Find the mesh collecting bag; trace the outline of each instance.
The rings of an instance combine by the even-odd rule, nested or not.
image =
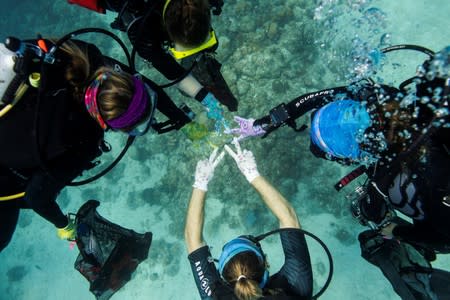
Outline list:
[[[75,220],[77,227],[77,237],[76,242],[80,252],[75,263],[75,269],[79,271],[90,283],[90,291],[95,295],[97,300],[107,300],[118,290],[128,282],[139,264],[141,262],[147,258],[152,239],[152,233],[148,232],[141,234],[112,223],[101,216],[96,210],[100,203],[95,200],[89,200],[79,209]]]

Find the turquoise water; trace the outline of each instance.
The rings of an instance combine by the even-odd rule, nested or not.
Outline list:
[[[221,43],[217,56],[223,64],[223,73],[240,102],[238,115],[250,117],[260,117],[281,102],[286,102],[304,93],[345,84],[352,78],[366,74],[361,61],[355,57],[384,43],[405,43],[421,45],[437,51],[450,43],[448,36],[450,5],[447,0],[421,1],[355,0],[341,1],[263,0],[243,1],[226,1],[222,15],[212,21]],[[99,211],[103,216],[123,226],[140,232],[153,231],[154,238],[148,259],[140,265],[132,280],[111,299],[198,299],[183,240],[184,217],[191,190],[196,161],[205,157],[200,155],[209,151],[204,145],[193,144],[180,131],[160,136],[149,135],[137,140],[122,162],[109,174],[91,185],[63,190],[58,201],[64,212],[75,212],[88,198],[101,200]],[[298,134],[287,128],[282,128],[265,139],[249,140],[241,144],[255,153],[261,171],[293,204],[304,228],[321,237],[331,250],[335,261],[335,273],[330,287],[321,299],[399,299],[379,270],[366,263],[360,256],[356,235],[365,229],[352,219],[344,196],[351,188],[337,194],[332,185],[349,170],[313,157],[308,150],[309,140],[306,132]],[[30,211],[22,211],[17,229],[10,245],[0,255],[0,299],[27,300],[94,299],[88,290],[88,282],[72,267],[78,252],[69,248],[69,243],[57,239],[54,227]],[[218,168],[210,185],[206,207],[205,239],[212,247],[212,254],[218,258],[223,243],[239,234],[258,234],[277,227],[277,223],[228,156]],[[114,14],[99,15],[84,9],[68,5],[65,1],[17,1],[3,0],[0,12],[1,38],[11,35],[34,38],[37,34],[56,37],[80,27],[96,26],[108,29]],[[415,69],[426,57],[416,53],[403,52],[390,54],[384,68],[372,76],[387,83],[398,83],[414,74]],[[327,276],[327,263],[325,255],[313,241],[309,241],[317,292]],[[88,34],[85,39],[97,44],[107,54],[120,58],[121,51],[110,39]],[[274,273],[283,262],[275,238],[263,242]],[[198,114],[202,109],[199,104],[182,96],[173,87],[169,92],[177,103],[187,102]],[[125,140],[124,136],[110,135],[108,139],[117,153]],[[141,63],[140,69],[156,82],[165,83],[164,79]],[[441,255],[434,266],[449,269],[450,259]]]

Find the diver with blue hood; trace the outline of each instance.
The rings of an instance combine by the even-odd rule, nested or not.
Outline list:
[[[204,207],[208,188],[208,182],[212,179],[215,168],[223,159],[225,152],[218,153],[218,147],[214,150],[209,159],[201,160],[197,163],[192,193],[187,213],[185,231],[185,239],[189,255],[188,257],[201,299],[312,299],[312,271],[308,248],[295,211],[289,202],[263,177],[259,174],[253,153],[240,147],[239,142],[234,140],[235,151],[226,144],[224,148],[235,161],[240,171],[261,197],[264,203],[279,221],[280,228],[279,232],[285,259],[285,263],[277,273],[269,274],[267,258],[263,251],[259,242],[264,237],[240,236],[230,241],[224,245],[216,268],[208,246],[203,239]]]
[[[366,174],[367,179],[348,196],[353,216],[363,225],[368,225],[372,229],[359,235],[364,258],[379,266],[392,283],[398,294],[404,299],[432,299],[431,295],[425,296],[411,295],[411,290],[420,290],[425,294],[432,289],[422,284],[422,289],[408,287],[400,290],[399,286],[409,281],[393,276],[394,270],[400,274],[410,274],[412,269],[423,275],[433,273],[429,261],[435,260],[435,253],[450,253],[450,119],[449,112],[450,90],[450,46],[437,53],[425,48],[413,45],[399,45],[381,49],[382,53],[401,49],[418,50],[430,56],[419,68],[416,75],[400,84],[399,88],[373,82],[370,78],[348,86],[336,87],[299,96],[287,104],[283,103],[271,109],[269,114],[256,120],[234,117],[239,126],[230,131],[242,139],[252,136],[266,136],[275,130],[286,125],[299,132],[305,129],[305,125],[298,127],[295,120],[311,111],[310,150],[315,156],[335,161],[347,165],[357,165],[356,169],[339,181],[335,186],[338,191],[362,174]],[[412,263],[402,271],[397,268],[399,264],[387,271],[386,262],[392,259],[392,250],[404,245],[412,245],[411,249],[403,251],[398,257],[404,257],[404,253],[420,252],[425,261],[421,272]],[[435,284],[437,296],[450,295],[450,274],[430,278],[443,278],[442,284]],[[385,255],[374,262],[373,257],[384,251],[375,251],[385,246],[390,249],[385,251]],[[396,216],[396,210],[413,219],[410,223]]]

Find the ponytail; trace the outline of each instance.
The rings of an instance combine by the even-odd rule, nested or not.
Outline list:
[[[71,41],[67,41],[62,45],[61,50],[69,55],[69,62],[66,68],[65,73],[65,78],[68,83],[72,89],[73,98],[79,100],[83,98],[85,88],[89,79],[90,67],[89,59],[87,53]]]
[[[259,285],[259,283],[263,278],[265,267],[254,253],[247,251],[235,255],[225,266],[222,275],[226,281],[234,286],[234,294],[241,300],[253,300],[258,299],[263,296],[263,292]]]

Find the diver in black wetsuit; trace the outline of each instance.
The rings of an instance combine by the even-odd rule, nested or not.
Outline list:
[[[245,299],[258,296],[262,299],[310,299],[312,295],[312,272],[308,249],[303,233],[299,230],[300,224],[294,210],[288,201],[264,178],[259,175],[253,153],[247,150],[242,150],[236,141],[236,153],[227,144],[224,149],[233,157],[242,173],[259,194],[264,202],[280,222],[280,237],[286,262],[278,272],[270,276],[268,271],[266,258],[256,238],[249,236],[241,236],[228,242],[224,247],[219,260],[218,270],[213,261],[209,249],[202,237],[204,218],[203,214],[208,182],[212,178],[214,169],[223,158],[224,152],[217,156],[217,148],[212,154],[208,160],[199,161],[197,165],[194,186],[186,218],[185,236],[191,267],[198,290],[202,299]]]
[[[448,108],[449,74],[438,74],[431,81],[425,77],[425,73],[406,82],[416,82],[417,92],[413,95],[407,93],[403,87],[399,89],[384,85],[376,85],[370,82],[360,82],[355,86],[333,88],[303,95],[286,104],[282,104],[272,109],[270,114],[256,120],[240,119],[242,124],[247,125],[251,130],[234,129],[234,133],[241,134],[242,138],[249,135],[262,135],[266,136],[281,126],[287,125],[297,130],[296,119],[313,110],[310,135],[311,139],[310,149],[316,156],[336,161],[345,164],[362,164],[369,179],[364,191],[369,193],[371,201],[362,201],[358,204],[359,216],[375,227],[382,224],[391,206],[414,219],[414,226],[399,225],[392,229],[394,236],[416,243],[426,244],[437,251],[450,252],[450,206],[448,198],[450,194],[450,134]],[[424,68],[428,70],[438,58],[450,54],[445,51],[426,62]]]
[[[35,40],[21,41],[10,37],[5,44],[0,44],[0,58],[2,63],[0,71],[0,92],[2,96],[0,104],[0,217],[1,226],[0,250],[4,249],[10,241],[16,226],[20,208],[30,208],[57,227],[59,236],[63,239],[73,239],[75,235],[75,226],[61,210],[55,201],[61,190],[84,171],[94,166],[93,160],[105,150],[103,139],[104,130],[111,129],[125,132],[131,137],[143,135],[152,127],[156,130],[162,129],[154,118],[157,98],[167,97],[162,90],[152,89],[157,86],[147,79],[127,73],[120,63],[103,56],[94,45],[79,41],[68,41],[54,52],[51,63],[42,64],[43,54],[54,48],[54,43],[48,40]]]
[[[449,112],[450,89],[450,46],[436,54],[425,48],[431,58],[425,62],[417,76],[406,81],[398,88],[361,81],[355,86],[333,88],[303,95],[286,104],[282,104],[272,109],[268,115],[256,120],[237,118],[241,127],[231,130],[242,138],[249,136],[265,136],[282,126],[287,125],[300,132],[303,128],[297,128],[296,119],[313,110],[311,118],[310,148],[314,155],[346,164],[360,164],[359,168],[341,180],[336,186],[338,190],[363,173],[368,176],[366,183],[356,189],[351,206],[353,215],[364,225],[369,225],[376,234],[363,234],[360,239],[365,258],[369,257],[366,245],[378,236],[408,243],[419,249],[428,260],[434,260],[434,253],[450,253],[450,120]],[[440,285],[447,288],[439,295],[449,295],[450,277],[447,273]],[[412,224],[395,217],[396,210],[412,218]],[[375,255],[377,247],[388,244],[381,241],[370,254]],[[414,86],[417,92],[407,92],[406,87]],[[390,259],[385,256],[376,262],[384,262]],[[406,294],[399,294],[404,299],[412,299]],[[395,244],[386,247],[393,251]],[[414,299],[428,299],[416,295]]]
[[[221,64],[212,56],[218,46],[218,42],[211,24],[210,10],[216,15],[220,14],[223,1],[211,0],[196,0],[187,2],[178,0],[157,0],[153,1],[133,0],[129,1],[117,0],[90,1],[82,0],[73,0],[69,3],[75,3],[101,13],[108,10],[120,13],[110,27],[126,32],[137,53],[151,64],[168,79],[178,82],[178,88],[185,94],[201,102],[209,113],[209,117],[218,121],[222,121],[222,110],[218,104],[218,101],[232,111],[237,111],[238,102],[231,92],[220,72]],[[179,64],[178,59],[185,67]],[[189,66],[193,66],[192,72]]]

